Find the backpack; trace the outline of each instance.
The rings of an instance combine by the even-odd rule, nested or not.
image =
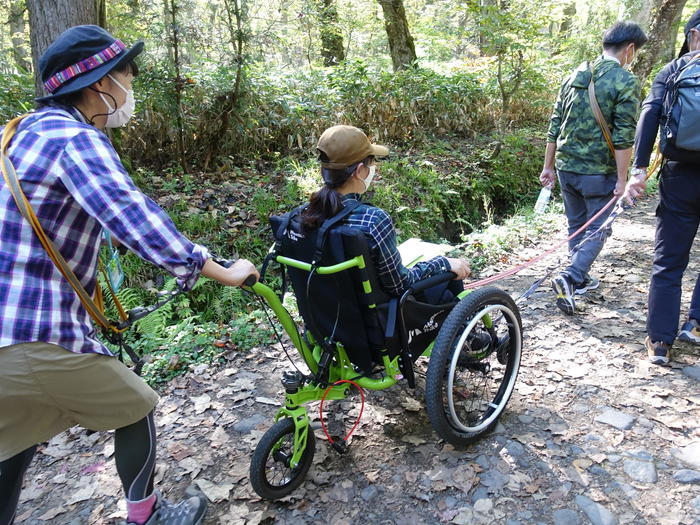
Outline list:
[[[666,91],[664,96],[661,119],[660,147],[664,157],[676,161],[692,163],[700,163],[700,54],[698,54],[668,78],[666,82]]]

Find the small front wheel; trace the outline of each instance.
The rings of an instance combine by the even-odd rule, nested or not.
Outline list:
[[[297,466],[292,468],[290,464],[294,452],[295,426],[293,419],[285,418],[280,420],[265,433],[260,440],[252,457],[249,475],[251,484],[256,493],[263,499],[274,500],[285,497],[301,485],[311,465],[315,450],[315,437],[311,428],[307,427],[306,445]]]
[[[518,309],[511,296],[495,287],[487,287],[471,293],[458,303],[446,318],[435,341],[427,372],[425,395],[427,412],[432,425],[437,434],[451,444],[457,446],[465,446],[477,439],[494,427],[512,394],[520,366],[522,346],[522,326]]]

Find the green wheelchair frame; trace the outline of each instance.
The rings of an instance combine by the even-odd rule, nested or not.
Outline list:
[[[509,295],[493,286],[475,291],[465,290],[457,296],[460,300],[447,317],[438,335],[420,355],[431,358],[426,380],[426,403],[431,424],[439,436],[456,446],[466,446],[494,427],[513,390],[519,367],[522,343],[522,325],[517,307]],[[283,373],[282,383],[285,389],[285,402],[274,417],[276,422],[261,438],[251,459],[250,480],[255,491],[263,498],[273,500],[285,497],[301,484],[311,465],[315,448],[315,438],[305,405],[312,402],[346,399],[350,390],[348,383],[336,383],[350,379],[360,387],[371,391],[388,389],[404,377],[400,365],[401,356],[383,355],[381,377],[369,377],[359,374],[341,343],[335,342],[331,357],[307,330],[302,338],[296,324],[274,290],[260,281],[247,287],[263,299],[272,310],[311,373],[308,377],[292,371]],[[480,372],[484,377],[492,368],[485,360],[497,354],[500,362],[506,361],[504,376],[497,388],[494,399],[486,401],[488,416],[480,424],[472,427],[460,423],[451,391],[456,374],[464,367]],[[329,275],[355,268],[364,269],[366,262],[363,256],[359,255],[334,265],[313,268],[310,263],[274,254],[272,259],[281,264],[321,275]],[[468,335],[477,329],[494,334],[494,315],[506,324],[507,344],[496,338],[485,350],[468,352],[464,366],[461,349],[469,346]],[[372,291],[371,283],[367,280],[361,283],[367,295]],[[434,352],[438,346],[440,350],[436,366]],[[442,333],[446,326],[452,326],[450,333]],[[449,406],[445,408],[445,397]]]

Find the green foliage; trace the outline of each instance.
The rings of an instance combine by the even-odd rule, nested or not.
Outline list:
[[[381,180],[374,189],[373,203],[389,211],[403,238],[416,236],[428,240],[446,239],[455,243],[463,235],[477,228],[485,217],[499,217],[514,210],[519,203],[531,198],[537,190],[536,173],[540,166],[543,142],[533,137],[532,132],[525,131],[504,136],[500,141],[486,141],[476,146],[462,144],[460,149],[452,149],[449,143],[439,143],[429,156],[386,161],[380,164]]]
[[[223,325],[212,322],[202,322],[195,316],[183,318],[177,323],[166,327],[160,336],[148,334],[135,341],[133,345],[136,351],[148,357],[143,369],[143,377],[152,384],[164,382],[189,370],[192,365],[225,362],[228,354],[233,351],[248,351],[256,347],[272,343],[274,335],[271,328],[261,322],[261,314],[254,312],[236,318]]]
[[[533,213],[531,205],[520,208],[518,212],[501,223],[487,222],[477,231],[465,236],[457,251],[451,255],[468,257],[473,271],[480,271],[489,265],[509,263],[512,256],[521,252],[523,248],[533,246],[535,242],[547,237],[563,215],[563,205],[559,202],[553,202],[547,213],[539,215]]]
[[[19,115],[27,112],[33,108],[34,88],[33,80],[30,74],[24,73],[7,73],[0,76],[0,126],[10,119]]]

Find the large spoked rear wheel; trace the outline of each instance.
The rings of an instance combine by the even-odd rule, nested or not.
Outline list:
[[[290,464],[294,449],[295,424],[291,418],[285,418],[280,420],[265,433],[260,440],[252,457],[249,476],[252,487],[261,498],[272,500],[280,499],[288,495],[301,485],[311,465],[315,450],[315,438],[312,428],[308,428],[306,444],[298,465],[293,469]]]
[[[522,324],[517,306],[509,295],[496,287],[487,287],[471,293],[458,303],[446,319],[436,339],[427,372],[425,396],[428,416],[434,429],[439,436],[451,444],[462,447],[476,440],[494,427],[512,394],[519,370],[522,347]]]

